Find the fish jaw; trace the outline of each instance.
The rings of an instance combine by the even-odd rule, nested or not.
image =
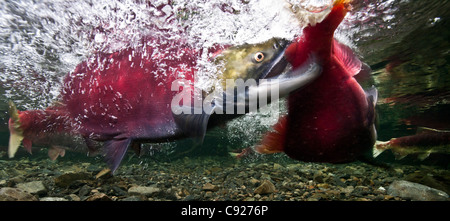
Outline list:
[[[305,87],[319,77],[321,74],[322,67],[317,63],[317,59],[312,55],[308,61],[302,66],[290,71],[285,74],[279,75],[273,78],[265,79],[268,81],[262,81],[259,85],[250,87],[243,93],[238,93],[233,96],[231,95],[226,95],[224,99],[227,97],[233,97],[233,101],[227,100],[224,102],[227,105],[235,106],[236,109],[244,109],[249,109],[249,105],[250,101],[249,98],[263,95],[267,95],[268,102],[272,103],[277,99],[281,97],[282,98],[287,96],[291,93]],[[272,91],[276,91],[278,96],[272,97]],[[261,108],[260,104],[254,106],[256,106]],[[242,103],[237,101],[245,101]],[[241,107],[245,106],[244,108]]]
[[[185,134],[190,137],[195,137],[201,143],[208,127],[212,127],[239,116],[259,108],[277,99],[276,94],[282,97],[287,96],[290,92],[302,87],[310,82],[320,74],[320,67],[315,63],[313,59],[302,67],[288,73],[282,75],[288,64],[284,57],[285,50],[290,41],[283,39],[273,38],[265,42],[258,44],[247,44],[228,48],[219,55],[215,55],[215,62],[225,61],[225,70],[219,78],[225,79],[224,91],[220,90],[206,93],[194,93],[194,98],[181,106],[175,104],[179,101],[172,102],[173,117],[178,127]],[[258,101],[250,104],[249,98],[255,98],[259,95],[267,95],[267,103],[262,103]],[[241,90],[240,80],[256,83],[255,84]],[[195,100],[210,104],[209,108],[196,107]],[[262,61],[258,63],[254,59],[259,52],[263,55]],[[213,115],[213,113],[220,113],[221,116]],[[191,91],[187,90],[185,94],[191,94]],[[181,98],[181,94],[177,94],[177,98]],[[231,108],[233,113],[230,112]]]
[[[283,39],[279,39],[276,44],[278,47],[276,54],[273,57],[268,64],[256,70],[256,72],[260,72],[262,74],[257,74],[259,79],[272,78],[272,77],[280,75],[286,68],[288,64],[287,60],[285,58],[285,51],[290,42],[287,41]]]

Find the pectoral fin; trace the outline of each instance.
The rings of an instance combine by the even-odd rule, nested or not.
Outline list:
[[[59,156],[64,157],[65,153],[65,149],[63,147],[57,146],[51,146],[49,150],[48,151],[48,155],[50,159],[54,161],[55,160],[59,157]]]
[[[131,138],[124,138],[120,139],[115,139],[107,141],[104,144],[104,149],[105,159],[107,164],[111,170],[112,173],[116,172],[115,171],[119,166],[132,140]]]
[[[362,63],[353,52],[353,50],[347,46],[341,43],[334,39],[333,42],[333,51],[336,58],[342,62],[344,68],[346,68],[347,72],[352,76],[356,75],[361,71]]]
[[[196,138],[199,143],[202,143],[207,130],[208,122],[211,115],[217,107],[214,106],[214,103],[211,103],[212,106],[208,109],[206,109],[192,105],[191,112],[187,113],[173,114],[175,121],[180,129],[188,136],[191,137]]]

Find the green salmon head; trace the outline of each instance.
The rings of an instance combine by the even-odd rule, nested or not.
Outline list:
[[[214,63],[221,66],[221,75],[219,78],[225,83],[226,79],[241,79],[245,80],[250,79],[254,79],[256,80],[276,76],[282,73],[287,66],[287,62],[284,58],[284,52],[290,41],[278,38],[272,38],[262,43],[254,44],[247,44],[231,47],[222,52],[221,54],[214,58]]]

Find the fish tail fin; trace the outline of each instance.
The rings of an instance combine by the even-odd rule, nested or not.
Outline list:
[[[265,154],[271,154],[281,152],[285,151],[284,150],[284,143],[286,134],[287,120],[287,116],[282,116],[279,120],[273,127],[274,131],[269,132],[265,134],[262,140],[261,144],[256,146],[255,149],[257,152]]]
[[[8,149],[8,154],[9,158],[13,158],[19,147],[24,138],[22,128],[21,130],[21,125],[20,121],[19,112],[16,107],[14,103],[11,101],[9,101],[9,112],[10,118],[8,123],[10,134],[9,144]]]
[[[327,16],[321,23],[323,28],[322,31],[327,30],[324,34],[328,39],[329,35],[333,36],[335,31],[346,15],[349,10],[351,10],[351,8],[350,4],[353,0],[337,0],[333,2],[333,6],[331,9],[331,11]]]
[[[376,141],[376,142],[373,148],[372,155],[373,153],[373,158],[376,158],[377,157],[386,150],[387,150],[387,146],[389,142],[390,141],[383,142],[385,141]]]
[[[339,5],[343,5],[345,6],[352,2],[352,0],[335,0],[333,4],[333,6]]]

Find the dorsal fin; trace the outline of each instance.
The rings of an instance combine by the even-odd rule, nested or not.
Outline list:
[[[347,71],[347,72],[350,76],[354,76],[358,74],[361,71],[362,63],[358,58],[353,52],[351,48],[341,43],[334,39],[333,44],[333,54],[343,65],[343,66]]]

